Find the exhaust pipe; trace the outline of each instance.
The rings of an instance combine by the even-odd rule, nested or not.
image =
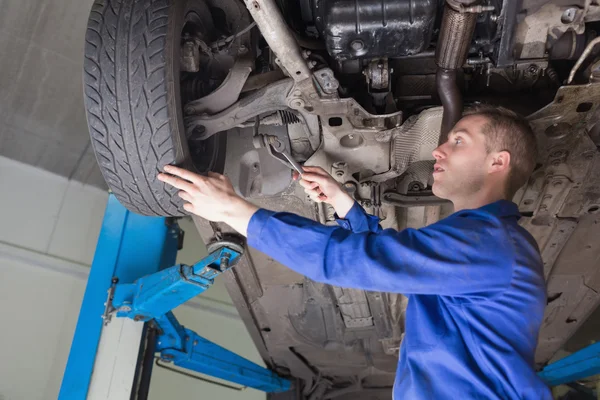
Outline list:
[[[438,67],[436,77],[437,90],[443,106],[443,116],[439,144],[445,142],[447,135],[461,117],[463,109],[462,95],[457,83],[457,72],[465,63],[472,37],[474,32],[477,15],[474,11],[478,7],[464,7],[476,2],[473,0],[447,0],[444,10],[438,43],[436,49],[435,60]]]

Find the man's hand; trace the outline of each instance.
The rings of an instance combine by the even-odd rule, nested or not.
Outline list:
[[[207,176],[199,175],[181,168],[168,165],[163,168],[168,174],[162,173],[157,176],[159,180],[180,189],[178,196],[184,200],[184,210],[211,221],[220,222],[225,222],[241,234],[246,235],[249,221],[258,208],[236,194],[230,181],[227,177],[216,173],[209,172]]]
[[[340,218],[345,218],[346,214],[350,211],[354,203],[354,199],[344,191],[338,182],[328,173],[320,167],[314,167],[302,166],[305,171],[298,183],[304,187],[305,191],[314,202],[325,202],[329,204],[333,207]],[[297,180],[299,176],[297,172],[294,172],[294,179]]]

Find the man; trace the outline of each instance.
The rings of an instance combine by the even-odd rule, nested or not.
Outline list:
[[[339,286],[375,291],[403,293],[409,297],[405,336],[402,343],[394,388],[394,399],[552,399],[549,390],[533,371],[534,352],[546,302],[545,286],[541,257],[533,237],[516,223],[520,216],[516,205],[509,201],[533,171],[536,154],[536,140],[527,122],[507,110],[499,108],[483,108],[463,117],[449,134],[446,142],[433,151],[435,159],[433,192],[438,196],[453,201],[455,214],[427,227],[397,231],[379,227],[377,218],[369,215],[322,169],[309,166],[299,182],[314,201],[326,201],[335,208],[341,227],[326,226],[290,213],[275,213],[255,206],[238,196],[227,178],[210,172],[207,178],[168,165],[159,179],[180,189],[186,210],[209,220],[225,222],[249,239],[247,243],[313,280]]]

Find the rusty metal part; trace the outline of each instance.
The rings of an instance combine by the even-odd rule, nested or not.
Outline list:
[[[586,2],[585,8],[577,8],[548,3],[530,13],[517,25],[515,33],[515,50],[517,50],[516,59],[536,59],[545,57],[546,50],[552,47],[557,40],[566,32],[570,30],[578,34],[584,33],[585,29],[585,18],[590,8],[590,2]]]
[[[339,87],[339,83],[335,77],[333,72],[330,68],[325,68],[315,73],[315,78],[317,81],[322,92],[327,95],[331,95],[336,93]]]
[[[560,123],[567,124],[575,129],[587,127],[599,109],[600,104],[597,100],[600,96],[600,83],[591,83],[584,85],[572,85],[560,87],[556,94],[554,101],[543,108],[527,117],[534,131],[543,132],[547,129]]]
[[[365,77],[366,76],[369,89],[380,90],[389,90],[390,81],[390,77],[387,57],[383,59],[377,59],[370,62],[364,72]]]
[[[255,62],[250,58],[242,57],[237,60],[227,76],[220,86],[214,91],[206,96],[188,103],[185,107],[185,114],[206,113],[214,114],[222,111],[236,102],[246,81],[252,70]]]
[[[571,70],[567,80],[567,84],[571,83],[577,71],[590,54],[596,45],[600,43],[600,37],[598,37],[589,42],[582,54],[579,58],[576,63]]]
[[[267,86],[253,93],[232,105],[228,108],[214,115],[188,116],[185,118],[186,130],[190,132],[200,140],[204,140],[217,133],[223,131],[230,129],[261,114],[275,111],[287,108],[286,101],[288,95],[294,84],[292,79],[288,78]]]
[[[263,88],[269,84],[285,79],[285,74],[280,70],[271,71],[249,76],[244,85],[240,93],[244,93]]]
[[[312,96],[306,96],[306,92],[293,83],[290,78],[271,84],[249,95],[218,114],[212,115],[189,115],[185,118],[186,130],[193,136],[199,140],[203,140],[219,132],[233,128],[261,114],[288,108],[297,110],[301,118],[306,123],[309,135],[318,138],[320,137],[319,124],[316,116],[327,117],[347,118],[353,127],[361,129],[380,131],[392,128],[400,124],[403,112],[379,115],[370,114],[352,98],[339,98],[336,93],[321,98],[316,93]],[[317,76],[326,72],[332,77],[332,72],[328,68],[315,72]]]
[[[189,38],[185,38],[181,48],[180,65],[181,71],[190,72],[198,72],[200,67],[200,49],[201,47],[206,50],[208,48],[204,42],[197,38],[187,37]]]
[[[244,0],[245,4],[257,25],[262,35],[288,75],[297,82],[308,80],[310,81],[312,76],[306,60],[302,56],[301,51],[294,36],[291,32],[278,7],[274,0]]]
[[[444,142],[448,133],[460,118],[463,110],[462,97],[457,82],[457,70],[465,64],[469,48],[474,31],[477,15],[472,13],[462,13],[456,10],[448,3],[444,8],[439,40],[436,50],[436,64],[438,68],[436,76],[436,83],[438,94],[444,108],[444,114],[439,141],[440,144]]]
[[[382,197],[382,203],[387,203],[399,207],[431,206],[441,205],[450,203],[450,200],[442,199],[434,195],[430,195],[416,196],[405,195],[395,192],[385,192]]]
[[[584,34],[577,34],[576,32],[569,30],[564,33],[552,46],[549,50],[549,58],[555,60],[574,60],[580,57],[585,47],[585,43],[586,39]]]
[[[447,5],[445,6],[440,31],[440,35],[436,49],[436,63],[438,67],[450,70],[462,67],[465,63],[471,41],[475,27],[477,16],[473,14],[462,14]]]

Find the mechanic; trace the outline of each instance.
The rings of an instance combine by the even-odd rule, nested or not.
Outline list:
[[[339,226],[327,226],[294,214],[260,209],[236,194],[228,178],[214,173],[202,176],[171,166],[166,166],[159,179],[179,189],[186,210],[208,220],[226,223],[248,238],[248,244],[290,268],[316,281],[342,287],[405,294],[409,297],[405,328],[394,386],[394,399],[443,399],[458,396],[465,399],[552,399],[550,391],[534,372],[534,353],[546,302],[546,295],[541,256],[533,237],[517,223],[520,216],[517,206],[510,201],[518,188],[525,184],[533,170],[537,152],[534,134],[525,120],[508,110],[489,106],[473,110],[462,118],[448,135],[447,141],[432,152],[435,159],[433,193],[452,202],[456,211],[447,218],[421,229],[382,230],[376,217],[368,215],[322,168],[307,167],[299,182],[314,201],[325,201],[335,208]]]

